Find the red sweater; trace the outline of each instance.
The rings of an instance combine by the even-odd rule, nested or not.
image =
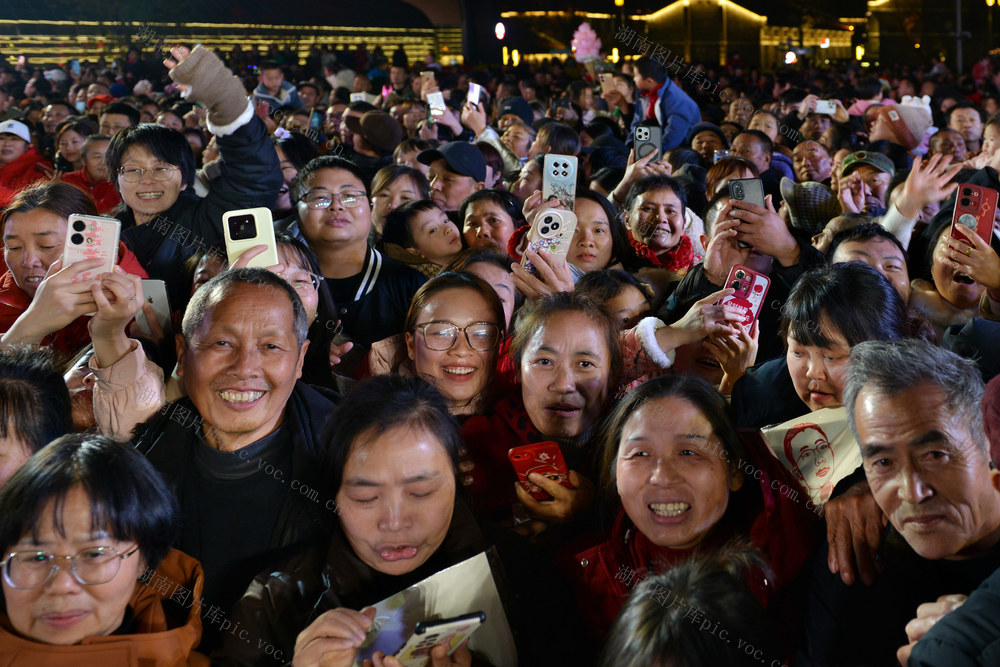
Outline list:
[[[0,277],[0,332],[6,332],[31,304],[32,298],[16,284],[12,274],[9,270]],[[60,353],[72,355],[91,342],[87,325],[90,317],[84,316],[75,320],[64,328],[45,337],[40,343],[50,346]],[[118,265],[127,272],[145,279],[149,277],[135,255],[120,241],[118,256]]]
[[[122,200],[112,183],[106,180],[95,182],[88,179],[84,169],[64,174],[61,180],[78,187],[91,195],[97,204],[99,215],[108,215]]]
[[[7,164],[0,166],[0,207],[5,207],[10,203],[19,191],[39,181],[49,178],[52,165],[39,154],[32,145],[22,156]]]

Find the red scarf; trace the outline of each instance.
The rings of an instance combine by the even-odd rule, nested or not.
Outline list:
[[[642,95],[647,98],[648,98],[646,112],[644,119],[656,119],[655,110],[659,95],[658,94],[660,90],[666,82],[664,82],[651,91],[642,91]]]
[[[629,231],[629,239],[633,248],[639,256],[655,267],[663,268],[680,275],[685,275],[694,262],[694,253],[692,243],[687,235],[682,235],[680,241],[673,249],[662,255],[658,255],[647,245],[635,240]]]

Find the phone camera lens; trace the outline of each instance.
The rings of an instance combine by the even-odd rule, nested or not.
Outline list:
[[[85,243],[89,245],[90,245],[94,244],[95,240],[93,237],[86,237],[85,239]]]
[[[75,245],[79,245],[83,243],[83,238],[82,234],[76,233],[71,236],[71,242]]]
[[[736,278],[741,280],[745,278],[746,276],[745,272],[741,270],[738,270],[735,274]]]
[[[79,220],[73,222],[73,230],[77,232],[81,232],[85,230],[86,226],[84,222]]]
[[[546,216],[544,219],[544,223],[549,224],[547,223],[551,223],[553,220],[553,218],[550,214],[550,216]]]
[[[550,228],[552,232],[555,232],[559,230],[561,226],[559,222],[553,222]]]
[[[735,280],[731,283],[731,287],[738,290],[740,287],[740,282],[739,280]]]
[[[968,188],[964,188],[963,191],[963,196],[968,197],[972,195],[972,190]]]
[[[961,204],[964,208],[965,207],[969,206],[971,203],[970,199],[964,198],[961,200]]]

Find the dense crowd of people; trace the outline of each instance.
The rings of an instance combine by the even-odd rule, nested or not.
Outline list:
[[[0,278],[0,665],[353,665],[383,628],[374,604],[483,551],[491,553],[517,660],[523,665],[974,665],[995,663],[1000,634],[1000,470],[1000,225],[995,222],[1000,163],[1000,74],[986,58],[968,76],[934,67],[800,69],[764,74],[739,60],[700,69],[706,88],[650,56],[628,58],[607,77],[567,62],[464,68],[364,48],[314,51],[301,64],[291,52],[175,46],[161,59],[132,48],[119,62],[0,69],[0,218],[6,271]],[[118,219],[116,267],[64,257],[72,215]],[[240,254],[227,251],[224,215],[242,209],[269,209],[275,238]],[[491,664],[472,642],[444,642],[424,654],[434,667]],[[511,462],[514,447],[557,447],[565,467],[520,475]],[[549,154],[576,158],[575,190],[569,202],[547,194]],[[530,242],[543,220],[576,220],[565,255]],[[753,318],[727,304],[748,274],[769,282]],[[364,665],[401,665],[395,657],[376,651]],[[159,280],[169,307],[151,297]]]

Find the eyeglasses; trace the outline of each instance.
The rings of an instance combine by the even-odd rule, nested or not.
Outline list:
[[[300,269],[289,274],[282,274],[282,277],[295,289],[300,292],[308,292],[318,290],[320,284],[324,277]]]
[[[324,209],[329,208],[335,199],[341,203],[345,208],[354,208],[360,206],[362,200],[368,198],[364,193],[356,192],[349,192],[341,194],[323,194],[319,193],[309,194],[303,197],[302,201],[306,203],[310,209]]]
[[[95,547],[83,549],[72,556],[57,556],[51,553],[42,551],[23,551],[10,553],[2,564],[4,581],[14,589],[34,589],[46,584],[63,565],[55,561],[69,560],[70,573],[76,581],[83,585],[97,585],[109,582],[118,574],[123,560],[139,551],[137,546],[127,553],[122,554],[112,547]]]
[[[476,322],[463,327],[459,327],[449,322],[427,322],[414,327],[422,332],[425,344],[429,349],[437,351],[445,351],[450,349],[455,345],[460,332],[464,332],[467,342],[472,349],[480,351],[486,351],[494,349],[499,344],[500,329],[498,325],[486,322]]]
[[[139,183],[145,173],[151,173],[156,181],[162,182],[170,180],[174,172],[179,168],[171,165],[169,166],[164,166],[147,169],[135,168],[120,168],[118,171],[123,181],[130,183]]]

